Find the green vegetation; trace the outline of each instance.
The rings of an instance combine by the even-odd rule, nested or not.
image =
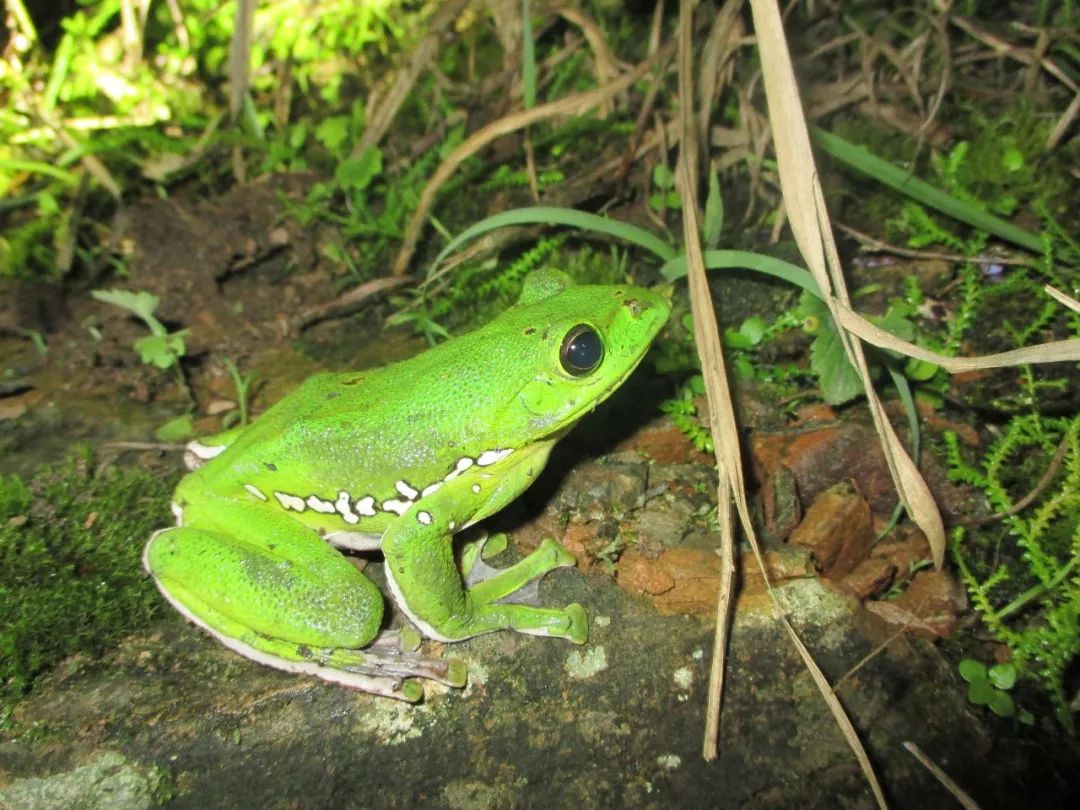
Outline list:
[[[1009,692],[1016,683],[1017,675],[1016,667],[1012,663],[996,664],[988,668],[982,663],[969,658],[959,661],[958,670],[962,678],[969,684],[968,699],[974,705],[985,706],[1000,717],[1007,718],[1015,716],[1022,722],[1029,725],[1034,723],[1034,716],[1025,709],[1018,709],[1014,700]]]
[[[179,370],[179,360],[188,352],[184,338],[189,334],[186,328],[171,333],[154,314],[160,302],[159,298],[147,292],[132,292],[121,290],[96,290],[91,293],[95,299],[125,309],[142,320],[150,331],[150,335],[135,341],[133,348],[139,353],[141,361],[164,370],[172,368]]]
[[[379,229],[385,223],[358,201],[382,167],[378,149],[361,156],[346,153],[363,121],[363,107],[350,103],[354,78],[406,41],[416,27],[417,11],[400,11],[398,0],[358,3],[319,2],[258,4],[252,23],[247,90],[237,128],[221,127],[236,12],[235,5],[209,0],[144,5],[112,0],[80,7],[62,21],[58,39],[41,35],[22,0],[8,4],[16,28],[0,68],[0,88],[8,102],[0,120],[0,206],[7,220],[0,242],[0,276],[55,278],[110,251],[89,226],[93,218],[104,218],[120,196],[131,188],[153,189],[164,196],[175,181],[192,179],[210,186],[219,184],[214,163],[201,160],[224,145],[239,149],[243,159],[234,169],[303,171],[315,164],[341,164],[333,182],[313,192],[315,201],[352,207],[357,216],[356,229]]]
[[[222,421],[222,427],[226,429],[238,425],[247,425],[250,420],[250,389],[256,378],[254,372],[242,376],[234,360],[226,357],[223,362],[232,381],[237,395],[237,410],[229,412]]]
[[[1080,417],[1054,419],[1034,414],[1014,416],[978,466],[964,461],[955,435],[946,434],[950,477],[982,489],[993,511],[1003,515],[1004,532],[970,534],[961,526],[953,531],[951,554],[983,623],[1001,643],[1007,645],[1019,676],[1040,686],[1049,697],[1059,721],[1071,731],[1072,721],[1065,681],[1066,670],[1080,651],[1080,452]],[[1018,497],[1011,492],[1027,493],[1049,465],[1056,445],[1064,448],[1061,469],[1051,485],[1030,508],[1011,515]]]
[[[12,702],[31,687],[33,679],[68,656],[78,653],[97,655],[110,648],[121,637],[145,627],[162,605],[150,579],[143,574],[140,563],[142,547],[152,530],[168,523],[166,504],[172,481],[146,471],[117,468],[95,469],[85,453],[54,468],[43,469],[28,483],[15,476],[0,477],[0,722],[7,717]]]

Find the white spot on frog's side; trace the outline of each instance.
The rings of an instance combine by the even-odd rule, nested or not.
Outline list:
[[[300,512],[305,511],[305,503],[302,498],[290,494],[275,491],[274,495],[284,509]]]
[[[385,511],[394,512],[400,516],[412,506],[412,501],[402,501],[394,499],[382,501],[381,508]]]
[[[354,506],[356,513],[362,516],[373,516],[377,513],[374,507],[374,498],[371,496],[365,496],[356,501]]]
[[[473,484],[471,488],[474,493],[478,494],[481,492],[481,488],[479,484]]]
[[[456,522],[452,520],[448,522],[448,529],[452,532],[454,531],[456,527]]]
[[[339,492],[334,507],[346,523],[355,524],[360,520],[352,510],[350,501],[351,497],[348,492],[343,490]]]
[[[170,508],[178,526],[182,526],[183,513],[183,509],[179,505],[172,501]]]
[[[435,492],[443,485],[444,481],[437,481],[424,488],[421,494],[421,497],[426,497]]]
[[[260,490],[255,486],[251,484],[245,484],[244,486],[245,490],[253,496],[263,501],[268,501],[267,496]]]
[[[454,468],[444,479],[444,481],[448,482],[453,480],[459,476],[468,469],[475,463],[473,459],[469,457],[461,457],[455,464]]]
[[[335,507],[333,503],[322,499],[314,495],[310,495],[306,500],[306,505],[313,510],[320,513],[329,514],[335,512]]]
[[[505,448],[507,449],[489,450],[482,452],[475,462],[480,466],[490,466],[504,459],[513,452],[512,448]]]
[[[417,514],[417,519],[420,524],[425,525],[430,525],[432,522],[432,517],[430,513],[425,511],[419,511]]]
[[[400,480],[395,483],[395,488],[400,495],[407,500],[414,501],[419,493],[404,480]]]
[[[221,445],[213,446],[205,445],[197,441],[192,441],[187,444],[185,449],[200,460],[207,461],[222,453],[226,449],[227,445]]]

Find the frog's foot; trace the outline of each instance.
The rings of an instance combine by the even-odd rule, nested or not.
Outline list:
[[[525,587],[554,569],[575,565],[575,557],[552,540],[546,540],[533,552],[509,568],[494,572],[467,588],[462,587],[462,570],[469,572],[478,565],[476,552],[459,568],[450,543],[443,542],[448,529],[439,518],[438,503],[433,503],[424,519],[408,520],[409,514],[384,535],[382,547],[386,561],[387,582],[399,607],[427,637],[444,641],[457,641],[483,634],[508,629],[528,634],[566,638],[576,643],[584,643],[589,635],[585,611],[580,605],[572,604],[563,609],[551,609],[507,602]]]
[[[465,663],[459,660],[421,657],[405,649],[401,634],[395,631],[384,632],[363,649],[350,649],[304,645],[266,637],[234,621],[187,593],[183,604],[166,591],[165,596],[187,617],[232,650],[256,662],[285,671],[313,676],[329,682],[369,693],[411,702],[418,702],[424,695],[421,679],[435,681],[453,687],[463,687],[468,679]]]
[[[575,557],[551,538],[544,540],[537,549],[520,561],[506,569],[498,570],[486,565],[478,554],[469,578],[474,583],[466,591],[475,621],[482,624],[506,622],[500,626],[530,634],[563,637],[579,644],[585,643],[588,635],[587,615],[580,604],[572,604],[561,610],[537,608],[524,604],[536,601],[539,580],[551,570],[575,565]]]

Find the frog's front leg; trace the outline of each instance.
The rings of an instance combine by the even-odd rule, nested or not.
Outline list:
[[[463,587],[461,575],[455,563],[452,545],[451,499],[427,498],[408,511],[388,529],[382,543],[388,581],[398,604],[428,637],[448,641],[455,641],[498,630],[509,629],[524,633],[566,638],[580,645],[588,639],[587,615],[580,604],[571,604],[562,610],[499,602],[555,568],[574,565],[574,556],[550,539],[521,561],[468,589]]]
[[[429,678],[455,686],[464,685],[465,671],[460,662],[425,659],[386,649],[361,649],[376,639],[384,610],[381,594],[349,561],[323,541],[317,533],[290,518],[259,505],[239,503],[223,499],[208,507],[188,506],[183,513],[184,525],[156,533],[147,545],[143,562],[163,593],[178,610],[234,650],[256,661],[284,670],[308,674],[368,692],[414,701],[422,697],[422,686],[410,677]]]

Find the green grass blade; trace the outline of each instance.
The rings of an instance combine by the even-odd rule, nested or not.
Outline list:
[[[563,225],[607,235],[626,241],[652,252],[662,261],[667,261],[675,257],[674,249],[655,235],[639,227],[590,213],[567,208],[547,206],[535,206],[515,209],[491,216],[472,225],[448,243],[433,261],[431,268],[435,268],[449,255],[466,243],[492,230],[502,227],[528,225]]]
[[[77,184],[77,176],[73,173],[57,167],[51,164],[39,161],[14,159],[0,159],[0,171],[23,172],[42,174],[52,177],[69,185]]]
[[[812,134],[814,142],[828,154],[847,166],[861,172],[920,203],[971,226],[1036,253],[1042,253],[1042,244],[1039,237],[910,175],[907,171],[878,157],[863,147],[853,144],[838,136],[820,129],[813,129]]]
[[[777,258],[747,251],[729,250],[706,250],[704,254],[704,262],[707,269],[747,269],[783,280],[806,291],[819,299],[823,297],[819,288],[809,272],[798,266]],[[687,272],[685,256],[670,258],[659,270],[666,281],[672,282],[685,276]]]
[[[536,98],[536,74],[535,47],[533,35],[530,4],[529,0],[522,0],[522,70],[523,92],[523,106],[526,110],[531,109],[535,106]]]

